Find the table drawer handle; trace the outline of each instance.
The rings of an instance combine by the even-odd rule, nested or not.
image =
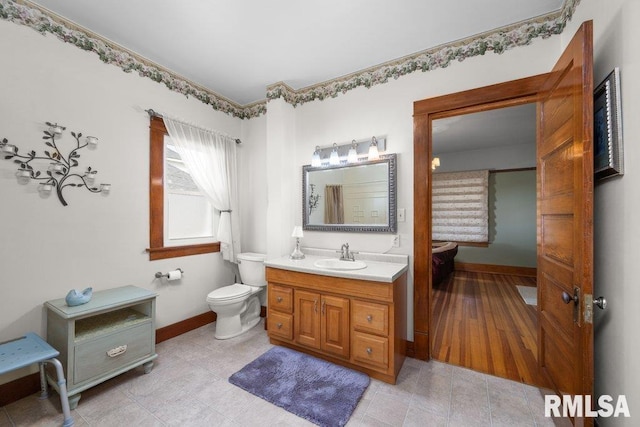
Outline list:
[[[110,358],[116,357],[126,352],[127,348],[127,345],[122,345],[107,351],[106,353]]]
[[[374,352],[373,351],[371,347],[367,347],[366,352],[368,352],[366,353],[370,355]]]
[[[373,316],[371,315],[367,315],[367,318],[366,318],[369,323],[371,323],[373,319]]]
[[[276,323],[278,324],[276,325],[278,329],[281,329],[283,325],[283,324],[279,322],[280,323]]]
[[[284,299],[280,296],[279,296],[276,298],[278,303],[281,303],[283,300]]]

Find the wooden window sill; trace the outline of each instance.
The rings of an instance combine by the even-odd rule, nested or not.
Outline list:
[[[219,241],[214,243],[213,243],[168,247],[157,247],[145,249],[149,254],[149,260],[155,260],[172,258],[193,255],[209,253],[220,252],[220,245]]]

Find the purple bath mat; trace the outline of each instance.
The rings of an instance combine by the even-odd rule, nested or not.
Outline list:
[[[273,347],[230,377],[229,382],[265,400],[313,423],[322,426],[344,426],[347,422],[369,384],[370,380],[367,375],[284,347]]]

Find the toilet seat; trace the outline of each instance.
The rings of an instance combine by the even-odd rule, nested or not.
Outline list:
[[[235,283],[235,284],[219,288],[211,292],[207,296],[207,302],[218,302],[231,300],[241,298],[248,295],[252,292],[252,288],[246,285]]]

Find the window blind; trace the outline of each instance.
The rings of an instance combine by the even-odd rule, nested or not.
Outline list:
[[[489,170],[476,171],[455,172],[447,173],[434,173],[432,183],[432,240],[444,241],[488,243],[488,184]]]

